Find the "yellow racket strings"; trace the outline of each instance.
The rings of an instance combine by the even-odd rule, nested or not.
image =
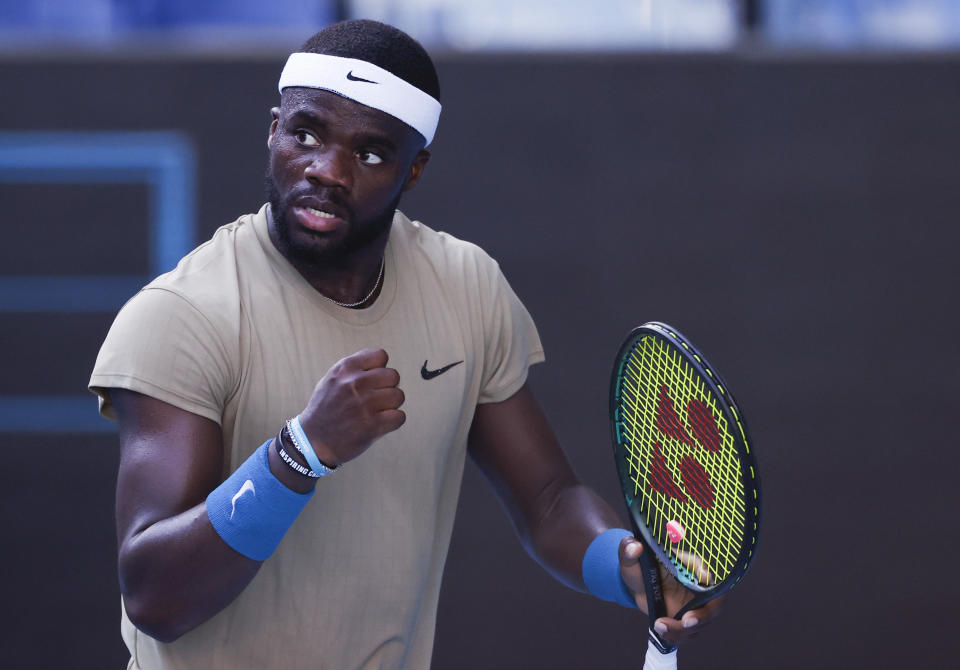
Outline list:
[[[714,393],[679,352],[658,337],[645,336],[638,339],[622,366],[618,392],[618,420],[622,444],[628,452],[628,468],[639,507],[655,540],[669,554],[678,574],[687,581],[708,587],[726,579],[735,567],[743,545],[746,521],[745,495],[732,427],[718,407]],[[716,422],[720,445],[703,445],[697,435],[703,436],[704,406]],[[675,425],[663,419],[671,404],[684,434],[679,438],[664,431],[664,425]],[[670,521],[682,528],[682,540],[671,540],[667,525]]]

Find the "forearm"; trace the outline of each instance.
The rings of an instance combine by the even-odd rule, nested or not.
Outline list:
[[[253,578],[262,563],[237,553],[217,535],[208,517],[204,502],[176,516],[159,521],[131,537],[121,545],[119,561],[120,584],[128,617],[140,630],[161,641],[172,641],[210,618],[235,599]]]
[[[621,522],[610,506],[590,488],[574,480],[557,486],[554,491],[547,490],[548,496],[538,514],[531,520],[526,533],[520,533],[527,551],[554,577],[571,588],[585,592],[581,571],[583,558],[587,548],[597,535],[610,528],[621,526]]]
[[[500,403],[481,404],[477,408],[470,434],[470,455],[490,483],[508,514],[527,552],[559,581],[577,590],[584,590],[581,571],[583,557],[592,540],[603,531],[621,524],[616,514],[593,490],[581,484],[566,458],[546,418],[526,384],[514,396]]]
[[[157,521],[132,534],[121,543],[119,565],[121,587],[128,616],[138,628],[158,639],[169,642],[207,620],[235,599],[253,578],[262,563],[235,550],[217,531],[211,521],[206,501],[177,515]],[[268,452],[269,472],[290,490],[303,494],[313,490],[314,481],[295,472],[280,460],[275,444],[271,444]],[[233,493],[235,482],[227,495]]]

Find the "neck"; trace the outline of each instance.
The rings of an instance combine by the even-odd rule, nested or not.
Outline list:
[[[291,260],[292,264],[311,286],[325,297],[339,303],[355,303],[369,295],[371,296],[361,304],[365,305],[373,302],[379,292],[382,279],[378,281],[384,257],[385,243],[372,248],[366,248],[362,254],[352,254],[353,258],[334,263],[325,263],[321,266]],[[376,285],[376,291],[370,295]]]
[[[290,251],[278,233],[271,216],[269,220],[269,235],[272,243],[306,281],[324,297],[339,303],[354,303],[363,300],[357,307],[364,307],[373,303],[379,295],[385,280],[381,275],[381,268],[384,261],[385,248],[389,237],[389,228],[365,245],[339,254],[321,254],[315,259],[307,259]]]

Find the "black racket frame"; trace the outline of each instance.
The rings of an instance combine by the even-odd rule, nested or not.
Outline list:
[[[649,336],[658,337],[665,341],[684,358],[710,387],[728,421],[738,422],[743,432],[742,436],[733,431],[737,453],[742,466],[740,474],[744,488],[753,498],[753,504],[746,504],[746,530],[752,537],[750,542],[744,542],[734,568],[723,581],[711,587],[693,587],[695,596],[673,616],[679,620],[687,611],[697,609],[707,602],[730,590],[746,573],[755,557],[760,525],[760,479],[754,450],[747,446],[750,442],[745,417],[725,382],[692,343],[675,328],[662,322],[653,321],[634,328],[625,339],[616,356],[611,377],[609,400],[609,415],[616,468],[635,537],[645,546],[640,558],[648,606],[650,639],[663,654],[675,650],[676,646],[662,639],[654,628],[655,620],[668,615],[658,568],[660,562],[676,578],[676,571],[670,559],[651,534],[638,507],[639,498],[633,495],[634,483],[629,474],[629,466],[626,462],[626,449],[622,444],[617,417],[619,402],[618,394],[624,358],[632,349],[639,338]],[[753,467],[753,476],[747,481],[746,472],[749,467]]]

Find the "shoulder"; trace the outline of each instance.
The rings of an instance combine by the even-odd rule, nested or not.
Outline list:
[[[145,287],[137,297],[163,301],[171,306],[179,302],[188,310],[204,315],[213,322],[225,319],[230,323],[234,323],[239,312],[241,271],[244,264],[242,258],[258,245],[253,219],[260,214],[248,214],[216,230],[211,238],[183,257],[174,269],[157,277]]]
[[[116,316],[101,347],[88,386],[101,396],[101,413],[114,419],[108,388],[124,388],[140,392],[217,422],[225,399],[236,385],[239,356],[239,325],[241,317],[238,271],[240,251],[246,244],[244,237],[253,235],[248,217],[242,217],[233,223],[219,228],[212,238],[184,257],[173,270],[158,277],[129,299]]]
[[[239,279],[241,249],[250,243],[244,238],[256,239],[251,220],[254,215],[247,215],[217,229],[211,238],[181,259],[176,268],[157,277],[127,301],[117,316],[111,331],[133,331],[139,338],[182,337],[191,333],[223,343],[232,343],[241,313]]]
[[[211,238],[183,257],[174,269],[157,277],[146,288],[158,288],[202,300],[206,293],[212,290],[217,291],[221,282],[236,274],[239,248],[247,238],[255,238],[250,220],[253,215],[245,215],[233,222],[217,229]]]
[[[391,239],[396,241],[401,262],[410,264],[418,268],[429,268],[445,285],[485,286],[501,277],[499,264],[484,250],[474,243],[460,239],[448,233],[434,230],[421,222],[409,219],[398,211],[391,233]]]

